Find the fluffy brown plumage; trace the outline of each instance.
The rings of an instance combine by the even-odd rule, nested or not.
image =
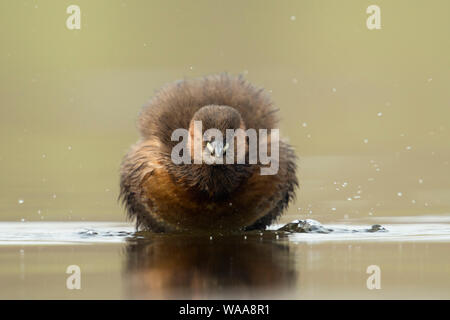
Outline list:
[[[183,230],[226,230],[263,229],[277,218],[283,212],[294,195],[297,185],[295,155],[292,149],[287,143],[280,141],[279,148],[279,169],[276,175],[260,175],[261,164],[225,164],[221,165],[195,164],[174,164],[171,159],[172,148],[179,143],[170,139],[174,129],[185,128],[192,136],[194,119],[202,121],[203,129],[216,128],[222,131],[225,138],[225,129],[269,129],[277,128],[278,122],[276,111],[270,98],[264,90],[256,88],[242,78],[222,74],[191,80],[180,81],[163,87],[143,109],[139,117],[138,124],[141,138],[131,149],[125,157],[121,166],[120,197],[126,208],[129,218],[136,219],[136,228],[159,232]]]

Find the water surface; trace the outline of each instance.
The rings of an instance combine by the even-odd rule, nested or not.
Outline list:
[[[450,257],[448,253],[450,241],[450,216],[385,218],[382,223],[388,232],[333,232],[329,234],[291,233],[276,231],[277,225],[264,232],[251,232],[228,235],[134,234],[132,225],[120,223],[90,222],[47,223],[25,222],[0,223],[0,283],[2,288],[0,298],[48,299],[109,298],[126,299],[145,298],[154,299],[177,298],[267,298],[271,299],[354,298],[450,298]],[[77,265],[82,269],[82,290],[67,290],[65,269],[70,265]],[[365,284],[369,276],[366,272],[368,265],[378,265],[381,271],[381,290],[369,290]],[[361,230],[374,223],[380,223],[379,219],[362,220],[325,226],[337,229]]]

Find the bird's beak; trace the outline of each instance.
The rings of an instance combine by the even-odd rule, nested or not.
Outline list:
[[[223,144],[219,141],[217,140],[210,143],[209,141],[206,146],[211,153],[212,155],[213,153],[215,157],[222,157],[225,151],[228,149],[229,145],[227,142],[224,147]]]

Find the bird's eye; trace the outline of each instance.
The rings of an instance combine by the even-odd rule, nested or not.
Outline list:
[[[214,148],[211,144],[210,142],[207,142],[206,146],[208,150],[212,153],[213,153],[214,149]]]

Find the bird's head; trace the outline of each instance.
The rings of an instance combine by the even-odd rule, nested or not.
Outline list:
[[[193,164],[189,175],[192,183],[202,190],[215,197],[220,197],[236,189],[242,178],[249,175],[249,166],[244,163],[248,152],[248,144],[245,134],[246,126],[239,112],[230,106],[208,105],[201,108],[195,113],[190,121],[188,143]]]

